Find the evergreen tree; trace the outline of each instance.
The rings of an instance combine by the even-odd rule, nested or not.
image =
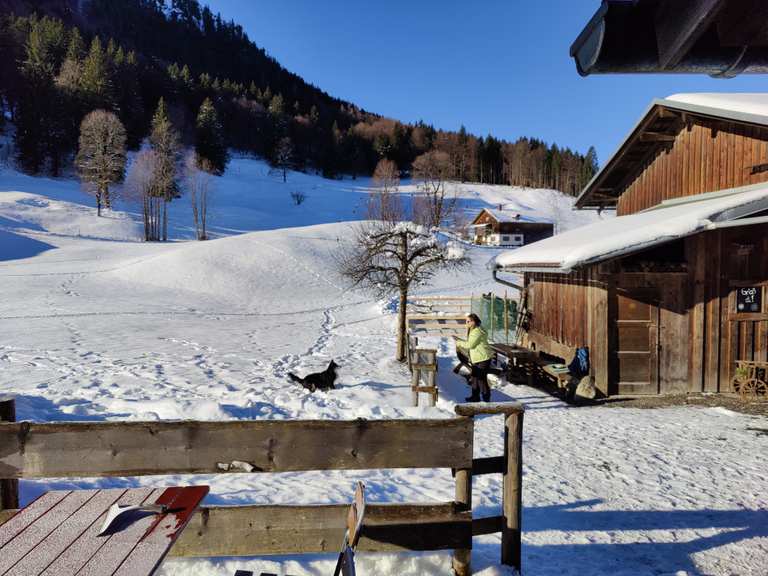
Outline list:
[[[24,47],[25,57],[21,67],[22,86],[20,87],[16,123],[15,143],[19,162],[24,171],[34,174],[40,172],[51,152],[60,150],[61,126],[61,115],[58,109],[59,103],[54,83],[54,75],[64,54],[66,40],[63,24],[59,21],[44,18],[40,20],[32,18]],[[51,168],[55,175],[58,171],[58,155],[52,161]]]
[[[127,146],[132,149],[137,149],[146,130],[145,109],[141,94],[138,64],[136,54],[130,50],[122,59],[118,58],[122,50],[121,47],[116,54],[115,67],[115,82],[118,87],[116,100],[116,104],[121,120],[126,127],[127,137]]]
[[[92,40],[89,52],[83,63],[81,83],[83,93],[89,108],[97,108],[112,109],[114,105],[113,100],[113,81],[110,63],[107,53],[102,47],[99,37],[97,36]]]
[[[228,152],[216,111],[210,98],[206,98],[200,107],[196,122],[196,130],[195,151],[199,167],[210,166],[212,173],[223,174],[228,160]]]
[[[150,144],[155,156],[155,167],[153,176],[152,193],[163,200],[162,215],[162,241],[167,240],[167,204],[178,195],[177,166],[179,151],[179,134],[172,125],[168,116],[167,108],[162,97],[158,103],[157,108],[152,120],[152,127],[150,137]]]
[[[95,110],[87,115],[83,120],[80,131],[79,148],[75,162],[81,180],[86,184],[86,188],[92,190],[95,196],[97,205],[97,215],[101,216],[102,201],[107,208],[111,208],[111,201],[109,186],[123,180],[125,171],[126,157],[125,143],[126,135],[124,127],[113,113],[102,110]]]

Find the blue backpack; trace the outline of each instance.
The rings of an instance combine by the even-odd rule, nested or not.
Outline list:
[[[577,378],[581,378],[589,374],[589,350],[587,347],[577,348],[574,358],[568,366],[568,369],[572,376]]]

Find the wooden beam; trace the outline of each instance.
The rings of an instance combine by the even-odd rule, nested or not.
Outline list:
[[[676,141],[676,135],[672,134],[668,134],[656,132],[645,132],[640,135],[640,142],[668,142],[670,143]]]
[[[413,468],[471,468],[473,424],[469,419],[452,419],[323,421],[313,420],[263,421],[49,423],[0,423],[0,478],[90,477],[237,472],[271,472],[342,469]]]
[[[476,518],[478,519],[473,518],[472,523],[472,532],[473,536],[491,534],[501,532],[503,527],[504,517],[502,516],[492,516],[494,517]]]
[[[664,0],[656,12],[656,31],[660,68],[665,69],[674,68],[687,54],[696,42],[712,23],[725,4],[726,0]]]
[[[215,557],[337,552],[344,538],[345,522],[349,504],[316,506],[233,506],[200,508],[170,552],[172,556],[191,557]],[[471,549],[472,527],[472,510],[462,510],[454,503],[426,504],[367,504],[359,551],[391,552],[417,550]]]
[[[472,473],[473,476],[490,474],[495,473],[502,473],[504,470],[504,456],[496,457],[477,458],[473,460]]]

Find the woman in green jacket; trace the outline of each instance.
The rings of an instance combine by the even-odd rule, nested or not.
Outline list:
[[[455,345],[468,355],[472,365],[472,374],[471,379],[472,395],[465,400],[471,402],[479,402],[482,393],[482,399],[486,402],[490,401],[490,390],[487,380],[488,372],[493,354],[488,342],[487,334],[481,326],[481,320],[475,313],[467,315],[468,335],[467,340],[457,340]]]

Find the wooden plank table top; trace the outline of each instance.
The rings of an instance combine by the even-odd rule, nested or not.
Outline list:
[[[71,576],[77,575],[104,576],[149,576],[155,572],[209,490],[208,486],[191,487],[75,490],[47,492],[32,502],[0,527],[0,574],[7,576]],[[162,514],[139,511],[125,513],[103,536],[99,534],[109,509],[113,505],[159,504],[167,506],[168,511]]]
[[[530,349],[521,346],[499,343],[493,343],[489,345],[495,352],[504,356],[511,360],[512,359],[529,359],[537,356],[536,352]]]

